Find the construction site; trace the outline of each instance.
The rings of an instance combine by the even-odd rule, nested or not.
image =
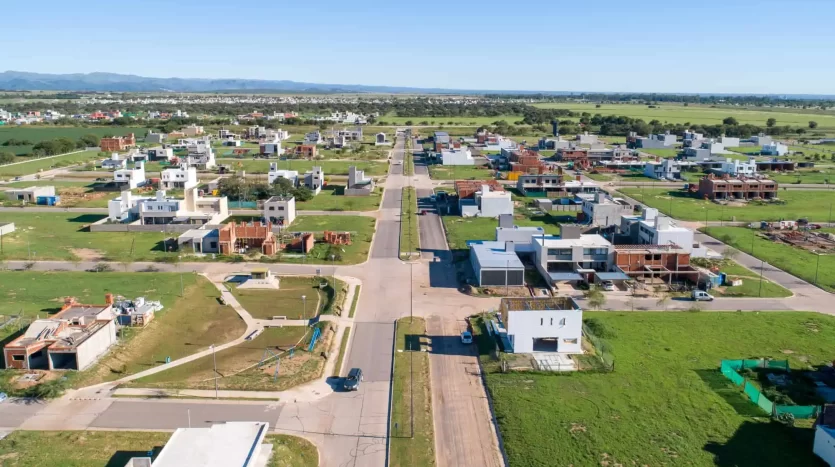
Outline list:
[[[769,230],[760,235],[772,241],[786,244],[811,251],[835,250],[835,235],[824,232],[817,232],[809,230]]]

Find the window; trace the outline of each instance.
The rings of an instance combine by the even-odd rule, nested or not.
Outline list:
[[[561,318],[559,322],[560,327],[561,326],[565,326],[566,324],[566,318]]]
[[[25,357],[24,355],[14,355],[12,356],[14,361],[24,361]]]
[[[563,249],[548,249],[548,255],[557,256],[571,256],[571,249],[561,248]]]
[[[586,255],[604,255],[608,253],[608,250],[605,248],[585,248],[583,252],[585,256]]]
[[[283,211],[285,210],[284,206],[279,206],[278,209],[279,211]]]
[[[270,211],[274,211],[275,209],[275,207],[273,206],[269,206],[268,210]]]
[[[550,318],[550,325],[553,325],[553,318],[554,317]]]
[[[544,318],[541,318],[540,323],[540,325],[544,325]]]
[[[216,249],[217,247],[217,242],[210,242],[210,249]]]
[[[645,256],[645,260],[648,261],[652,260],[652,255],[648,254],[646,255]]]
[[[576,338],[564,338],[563,341],[564,343],[569,344],[576,344],[578,343],[578,339]]]

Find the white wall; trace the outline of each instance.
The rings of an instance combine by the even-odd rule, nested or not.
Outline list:
[[[813,448],[813,452],[824,460],[829,466],[835,465],[835,441],[831,435],[822,427],[818,426],[815,431],[815,435]]]
[[[77,358],[78,370],[83,370],[93,364],[97,358],[108,350],[116,341],[116,329],[115,320],[111,320],[102,328],[101,328],[78,346],[76,350]]]
[[[512,199],[510,193],[502,193],[501,196],[491,196],[492,192],[486,196],[482,196],[481,201],[481,208],[480,217],[486,217],[495,218],[502,214],[513,214],[514,211]]]
[[[559,338],[558,351],[566,353],[582,353],[582,311],[578,310],[526,310],[522,311],[509,311],[507,322],[508,337],[512,336],[513,347],[515,353],[527,353],[533,351],[533,338]],[[563,339],[576,339],[576,343],[568,343]]]

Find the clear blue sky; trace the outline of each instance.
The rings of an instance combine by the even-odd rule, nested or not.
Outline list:
[[[209,0],[143,0],[139,2],[92,0],[3,1],[3,36],[6,43],[0,50],[0,69],[52,73],[69,73],[98,71],[165,77],[285,79],[306,82],[481,89],[579,91],[815,93],[835,94],[835,0],[762,0],[642,1],[602,0],[593,1],[517,0],[513,1],[425,0],[420,2],[251,0],[244,2]]]

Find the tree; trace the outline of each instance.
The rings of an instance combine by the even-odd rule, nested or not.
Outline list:
[[[598,309],[602,307],[606,302],[606,298],[600,289],[593,285],[590,289],[584,292],[584,295],[592,309]]]
[[[15,161],[15,156],[13,153],[6,151],[2,151],[4,152],[0,152],[0,164],[6,164],[11,163]]]
[[[723,124],[725,125],[736,126],[739,124],[737,120],[733,117],[728,117],[723,120]]]
[[[286,178],[279,177],[273,182],[272,189],[273,193],[278,196],[288,196],[292,195],[295,189],[294,185],[292,181]]]
[[[818,127],[818,123],[815,121],[809,121],[808,126],[810,129],[814,129]]]
[[[84,144],[85,147],[97,147],[100,143],[100,139],[97,135],[93,134],[87,134],[80,137],[79,141]]]
[[[300,186],[293,191],[293,195],[297,202],[301,202],[308,201],[313,198],[314,194],[308,187],[304,186]]]
[[[774,127],[776,125],[777,121],[775,118],[769,118],[768,120],[767,118],[766,125],[769,129],[770,128]]]
[[[655,304],[660,307],[665,311],[667,311],[668,306],[671,299],[670,295],[666,293],[662,293]]]
[[[739,250],[736,249],[732,247],[727,247],[729,248],[726,248],[723,254],[726,259],[733,261],[739,254]]]

